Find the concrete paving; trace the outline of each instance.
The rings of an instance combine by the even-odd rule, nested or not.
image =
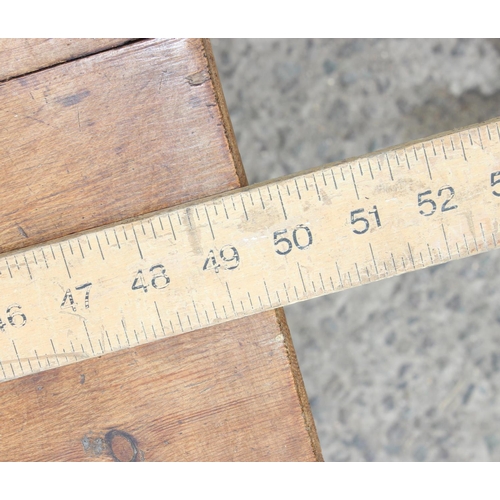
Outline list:
[[[500,460],[500,252],[492,252],[287,307],[286,311],[326,461],[473,461]],[[499,40],[211,40],[235,132],[250,183],[265,180],[500,116],[500,44]]]

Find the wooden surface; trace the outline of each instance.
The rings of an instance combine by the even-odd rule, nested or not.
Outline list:
[[[155,40],[140,42],[8,81],[0,87],[0,164],[5,176],[0,189],[0,247],[4,252],[230,189],[245,182],[208,44],[198,40],[178,41]],[[316,460],[322,456],[283,312],[278,310],[143,346],[0,384],[0,444],[3,460]]]
[[[0,39],[0,81],[2,81],[71,60],[125,44],[134,39],[120,39],[116,38],[104,39],[83,39],[79,38],[69,39],[39,38],[37,39]]]

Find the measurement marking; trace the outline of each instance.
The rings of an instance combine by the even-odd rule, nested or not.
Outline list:
[[[324,170],[322,170],[322,177],[324,182],[324,186],[327,186],[327,182],[325,176]]]
[[[459,248],[458,243],[456,243],[457,253],[460,258],[460,252]]]
[[[459,134],[460,142],[461,143],[462,151],[465,161],[468,161],[466,155],[464,146],[461,136],[460,132]]]
[[[348,277],[350,284],[351,288],[353,286],[351,277],[350,272],[347,272]]]
[[[385,155],[387,162],[390,175],[390,177],[392,181],[394,180],[393,176],[392,171],[389,160],[388,155],[386,152]]]
[[[17,260],[17,258],[14,254],[14,258],[16,266],[19,272],[20,268]]]
[[[432,180],[432,175],[429,162],[424,143],[422,143],[422,146],[427,167],[430,180]]]
[[[437,250],[441,261],[443,261],[443,258],[439,247],[438,246]]]
[[[96,238],[100,252],[102,259],[103,260],[105,260],[102,250],[101,246],[100,241],[97,234],[96,233]]]
[[[370,274],[367,266],[365,269],[367,276],[369,282],[371,282]]]
[[[447,155],[445,150],[444,143],[443,139],[441,139],[442,150],[444,155],[444,158],[447,159]]]
[[[106,231],[104,231],[104,233],[108,246],[110,245],[109,239]],[[70,248],[72,255],[73,253],[73,252],[71,248],[71,240],[68,240],[68,241]]]
[[[433,140],[431,140],[431,144],[433,149],[434,155],[434,156],[438,156],[437,155],[435,147]]]
[[[174,334],[175,333],[172,322],[170,319],[169,321],[171,328],[171,332]]]
[[[299,300],[297,289],[295,285],[294,284],[294,289],[297,301],[298,300]]]
[[[167,215],[169,222],[173,237],[174,237],[174,242],[176,239],[175,231],[174,231],[172,222],[170,216],[170,214],[167,214]]]
[[[497,247],[497,245],[496,238],[494,233],[492,233],[492,237],[495,248]]]
[[[51,337],[50,341],[52,348],[56,358],[57,363],[60,367],[60,361],[59,361],[57,352],[56,352],[54,344],[52,339]]]
[[[210,229],[212,236],[212,237],[215,241],[215,238],[213,230],[211,223],[206,206],[204,207],[207,219]]]
[[[190,329],[192,329],[192,325],[189,315],[186,314],[187,319],[189,324]]]
[[[290,304],[290,300],[289,296],[285,283],[283,283],[283,285],[287,299],[287,300]]]
[[[86,259],[85,258],[80,242],[79,238],[78,241],[77,239],[78,243],[82,257],[82,259]],[[42,253],[44,257],[45,261],[46,265],[47,263],[47,262],[45,258],[45,256],[43,252],[43,248],[42,251]]]
[[[447,238],[445,231],[444,226],[445,225],[441,224],[443,233],[445,240],[446,245],[450,260],[452,258],[448,243]]]
[[[87,242],[89,247],[89,250],[93,250],[92,249],[88,235],[86,235]],[[55,259],[55,255],[53,254],[54,255],[54,259]]]
[[[105,329],[105,333],[109,346],[111,351],[113,352],[114,350],[111,344],[108,333]]]
[[[153,324],[151,324],[151,328],[154,336],[156,340],[158,338]],[[165,334],[164,335],[165,337]]]
[[[468,133],[469,138],[470,142],[471,147],[472,146],[474,145],[473,142],[470,132],[469,130]]]
[[[362,283],[361,277],[359,271],[357,263],[355,261],[355,266],[359,282]]]
[[[236,310],[234,305],[231,293],[227,281],[226,283],[226,287],[231,303],[233,310],[233,311],[236,315]]]
[[[383,265],[384,263],[385,273],[387,277],[388,274],[388,269],[386,264],[384,260]]]
[[[176,311],[176,313],[180,327],[181,327],[181,331],[184,332],[184,329],[181,321],[180,316],[178,311]]]
[[[489,129],[489,125],[486,125],[486,129],[488,133],[488,137],[491,142],[492,139],[491,134]]]
[[[121,248],[120,245],[117,234],[115,228],[113,228],[113,230],[115,238],[115,239],[119,250]],[[82,253],[82,258],[83,256],[83,251]],[[80,249],[81,251],[81,246]]]
[[[198,322],[201,328],[201,323],[198,313],[194,300],[192,300],[192,302],[196,316]]]
[[[450,140],[452,147],[452,151],[455,151],[455,147],[454,145],[453,138],[454,137],[450,136]]]
[[[213,308],[215,315],[216,319],[219,319],[217,313],[214,302],[212,301]]]
[[[13,377],[17,377],[16,376],[15,372],[11,363],[9,363],[10,368],[11,366],[11,372],[12,370]]]
[[[488,245],[485,235],[483,228],[482,223],[480,223],[481,233],[482,231],[483,240],[487,250],[488,250]]]
[[[496,125],[497,134],[500,140],[500,131],[498,125],[498,123],[494,124]]]
[[[64,260],[67,272],[70,279],[72,278],[70,273],[68,265],[62,247],[61,242],[59,245],[63,259]]]
[[[322,275],[320,272],[319,275],[323,291],[325,291],[325,287],[323,281]]]
[[[270,201],[272,201],[272,198],[269,186],[267,186],[267,189]],[[233,204],[234,206],[234,201]]]
[[[37,352],[38,351],[34,350],[35,355],[40,368],[41,370],[42,368],[41,363]],[[75,355],[75,359],[77,359],[76,353]],[[71,346],[72,346],[72,342],[70,341]],[[74,349],[73,350],[74,352]]]
[[[317,194],[319,202],[320,200],[321,202],[321,198],[319,190],[315,176],[315,174],[313,174],[313,178]]]
[[[297,265],[298,269],[300,275],[304,290],[304,293],[306,293],[306,289],[304,281],[300,267],[299,263],[297,261]]]
[[[272,306],[272,304],[269,293],[267,285],[264,279],[263,281],[265,288],[269,303],[270,306]],[[260,296],[259,299],[260,301]]]
[[[405,157],[407,165],[409,170],[411,170],[410,164],[408,158],[406,149],[404,149]]]
[[[228,319],[227,313],[224,305],[222,305],[223,310],[225,318],[226,319]]]
[[[206,320],[207,318],[207,324],[210,324],[209,315],[208,317],[208,313],[205,309]]]
[[[476,238],[474,234],[472,235],[473,237],[476,250],[477,251],[479,251]]]
[[[301,198],[300,191],[298,185],[297,181],[298,180],[294,179],[295,184],[297,193],[299,198],[300,200]]]
[[[71,255],[74,255],[73,248],[72,250],[71,240],[68,240],[68,244],[70,249]],[[109,245],[109,242],[108,243]]]
[[[278,304],[279,306],[283,305],[281,303],[281,301],[279,297],[278,291],[276,291],[277,301],[278,299]]]
[[[243,301],[240,301],[241,306],[243,314],[245,312],[244,305],[243,306]]]
[[[286,186],[287,192],[289,196],[291,195],[289,187],[287,182]]]
[[[117,340],[119,347],[119,349],[122,349],[121,343],[119,337],[117,333],[116,335]],[[82,348],[83,350],[83,345]]]
[[[245,217],[248,222],[248,215],[246,209],[246,205],[245,207],[244,200],[242,194],[240,194],[240,197],[241,201],[245,216]]]
[[[413,255],[412,253],[410,244],[408,242],[408,247],[410,255],[410,258],[414,269],[416,269],[416,267],[414,261]]]
[[[11,278],[13,278],[13,276],[8,262],[6,258],[5,257],[5,262],[6,262],[9,273]]]
[[[146,237],[146,234],[145,229],[143,225],[143,221],[140,222],[144,237],[145,235]]]
[[[479,135],[480,145],[481,149],[484,149],[483,145],[482,138],[479,127],[477,127],[478,137]]]
[[[195,207],[195,210],[198,221],[200,221],[199,212],[198,214],[198,209],[199,208]]]
[[[391,256],[394,268],[396,273],[398,273],[397,267],[396,264],[393,253],[391,251]]]
[[[160,225],[162,231],[164,231],[164,227],[161,219],[161,216],[158,216],[157,218]]]
[[[335,262],[338,273],[340,286],[342,288],[344,288],[343,282],[340,271],[339,267],[337,262]]]
[[[338,188],[334,174],[333,169],[330,169],[332,177],[334,183],[335,189],[339,189]]]
[[[4,379],[8,378],[6,376],[6,374],[2,363],[0,360],[0,366],[2,370],[4,377]]]
[[[38,264],[35,253],[34,252],[33,250],[32,253],[34,259],[35,265],[39,265]]]
[[[371,243],[369,243],[369,246],[370,250],[374,265],[375,270],[375,274],[376,272],[377,276],[379,276],[378,265],[377,267],[376,258],[375,260],[373,249]]]
[[[182,226],[183,224],[182,225],[182,220],[181,220],[179,211],[176,212],[176,213],[178,220],[179,225]]]
[[[259,295],[258,298],[260,305],[261,309],[264,309],[263,304]]]
[[[122,318],[121,322],[126,338],[128,346],[130,346],[130,342],[129,339],[123,319]],[[90,339],[89,337],[89,341],[90,343]],[[85,321],[84,324],[85,326]],[[92,348],[92,343],[91,346]]]
[[[428,243],[427,246],[430,258],[432,264],[434,264],[432,253],[430,247]]]
[[[165,332],[163,324],[158,308],[156,301],[154,301],[154,303],[159,320],[162,331],[164,336],[166,335]]]
[[[263,210],[265,210],[266,209],[263,199],[260,189],[260,187],[258,190],[259,196]],[[226,211],[226,215],[227,217],[227,213]]]
[[[402,262],[404,270],[406,271],[406,267],[404,259],[404,257],[402,257]]]
[[[254,308],[251,297],[249,292],[247,292],[247,293],[249,300],[250,305],[253,311]]]
[[[306,190],[307,191],[309,190],[307,182],[307,178],[305,177],[303,177],[304,183]]]
[[[332,290],[336,290],[335,289],[331,275],[329,278],[332,289]]]
[[[316,289],[313,281],[311,281],[311,284],[313,288],[313,292],[316,293]]]
[[[417,152],[414,146],[413,145],[413,150],[416,161],[418,161],[418,157]]]
[[[369,161],[367,161],[370,173],[372,180],[374,180],[374,177],[371,165],[369,159],[367,160]]]
[[[154,227],[152,219],[149,220],[152,231],[154,238],[155,239],[157,239],[157,237]]]
[[[470,255],[470,251],[468,245],[465,234],[463,233],[464,240],[466,247],[468,255]]]
[[[140,257],[143,261],[144,258],[139,244],[135,229],[134,225],[132,225],[132,228],[134,236],[137,246],[140,256]]]
[[[30,280],[32,280],[32,276],[29,265],[28,264],[27,257],[26,259],[26,254],[23,254],[24,260],[26,264],[27,269],[29,274]]]
[[[121,228],[122,226],[122,230],[126,241],[128,241],[128,238],[125,227],[122,224]]]
[[[358,192],[357,187],[354,176],[352,169],[353,168],[349,165],[353,182],[356,194],[358,200],[360,199],[359,196]]]
[[[18,354],[17,348],[13,339],[12,342],[16,355],[19,365],[21,369],[21,371],[24,375],[24,370]]]
[[[377,162],[379,170],[380,171],[382,171],[382,168],[379,157],[377,155]]]
[[[87,326],[85,321],[83,321],[83,325],[85,329],[86,334],[93,354],[95,354],[92,342],[91,341],[90,336],[88,331]],[[123,321],[122,319],[122,324],[125,330],[125,326],[123,325]],[[127,339],[128,341],[128,336]],[[82,348],[83,350],[83,347]]]
[[[102,344],[100,339],[98,339],[99,345],[101,350],[101,354],[105,354],[103,353],[105,352]],[[63,350],[64,352],[64,349]]]
[[[287,216],[283,202],[279,188],[279,185],[276,185],[277,190],[281,204],[281,205],[285,220],[287,220]]]
[[[141,320],[141,327],[144,334],[145,340],[148,340],[148,338],[145,328],[144,324]]]
[[[363,177],[363,171],[361,166],[360,161],[358,161],[358,165],[360,172],[360,173]]]

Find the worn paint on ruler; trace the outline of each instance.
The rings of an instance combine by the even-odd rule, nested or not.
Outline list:
[[[363,157],[228,193],[47,244],[3,255],[0,259],[0,380],[7,380],[226,321],[496,248],[499,240],[498,216],[500,212],[500,143],[499,122],[491,122]]]

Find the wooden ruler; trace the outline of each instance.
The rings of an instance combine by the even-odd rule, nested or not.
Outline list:
[[[0,380],[11,379],[230,320],[497,248],[499,238],[500,192],[500,122],[495,120],[476,126],[235,191],[30,248],[0,256]]]

